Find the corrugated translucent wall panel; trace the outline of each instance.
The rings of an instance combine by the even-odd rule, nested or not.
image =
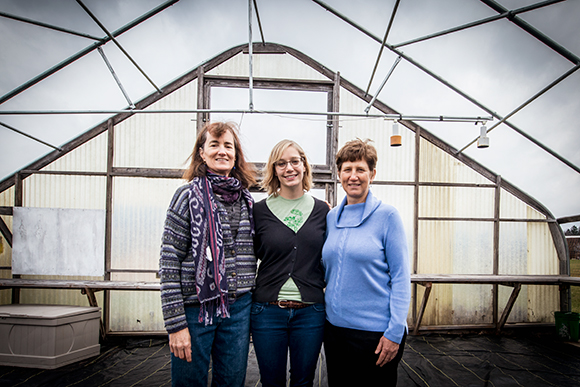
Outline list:
[[[5,266],[10,267],[12,258],[12,249],[5,238],[0,233],[0,266]],[[9,207],[14,205],[14,188],[12,187],[3,192],[0,193],[0,206],[5,206]],[[0,290],[0,304],[6,304],[11,303],[11,290]],[[10,230],[12,230],[12,216],[5,216],[0,216]],[[0,278],[11,278],[11,270],[0,270]]]
[[[171,113],[173,114],[137,114],[115,126],[115,155],[114,165],[120,167],[159,168],[185,168],[185,163],[192,151],[197,133],[196,129],[195,114]],[[195,80],[148,107],[146,110],[158,110],[197,109],[197,81]]]
[[[0,192],[0,206],[5,206],[10,207],[14,205],[14,198],[15,192],[14,187],[12,187],[2,192]]]
[[[557,254],[549,227],[547,223],[531,222],[527,223],[528,243],[528,274],[542,275],[555,274],[559,274],[559,262]]]
[[[559,274],[559,262],[557,254],[549,228],[547,223],[528,222],[527,226],[528,238],[528,274],[544,275],[553,274]],[[559,295],[558,288],[554,286],[528,286],[529,303],[528,316],[530,322],[549,322],[553,321],[553,316],[552,312],[559,309]],[[536,216],[537,212],[530,208],[528,210],[528,217]]]
[[[158,291],[112,291],[110,294],[110,314],[109,327],[112,332],[119,332],[164,331],[163,316],[162,317],[160,294]],[[146,281],[151,282],[160,281],[151,273],[143,274],[125,273],[113,273],[111,279],[117,281]]]
[[[104,132],[68,153],[45,167],[41,170],[62,171],[81,171],[102,172],[106,172],[107,168],[107,150],[108,140],[107,133]]]
[[[419,188],[419,217],[450,217],[473,218],[494,218],[494,188],[486,188],[456,187],[423,186]]]
[[[417,273],[458,274],[491,274],[493,269],[493,222],[437,221],[419,221],[418,260]],[[424,324],[429,325],[443,325],[478,321],[489,318],[489,310],[491,303],[491,293],[488,285],[470,285],[469,291],[460,285],[444,285],[436,284],[433,288],[429,303],[424,318]]]
[[[501,190],[500,205],[500,218],[523,219],[547,219],[545,215],[537,211],[521,200],[503,189]]]
[[[413,216],[414,207],[413,192],[414,188],[409,186],[390,186],[373,184],[371,188],[372,193],[383,202],[394,206],[400,214],[402,219],[406,234],[410,262],[412,262],[413,252],[413,231],[414,227]],[[341,185],[338,185],[337,197],[338,203],[341,203],[345,195]]]
[[[184,180],[172,179],[115,178],[114,183],[112,241],[112,252],[111,263],[112,269],[141,269],[158,270],[161,239],[166,212],[172,197],[177,187],[184,184]],[[112,331],[126,331],[159,330],[163,329],[159,296],[158,292],[111,292],[111,311],[110,326]],[[112,280],[146,281],[158,281],[153,273],[113,273]]]
[[[112,240],[111,265],[113,269],[158,269],[161,239],[166,212],[173,194],[178,186],[184,184],[184,180],[172,179],[120,178],[114,178],[113,216],[112,223]]]
[[[470,183],[483,184],[490,184],[491,182],[480,174],[442,150],[425,139],[421,139],[420,144],[420,164],[419,181],[424,182]]]
[[[253,54],[253,76],[267,78],[296,79],[325,80],[329,79],[289,54]],[[214,75],[240,76],[245,77],[249,77],[249,55],[241,53],[224,63],[207,72],[207,74]]]
[[[70,176],[48,175],[32,175],[23,180],[23,205],[29,207],[58,208],[99,209],[105,209],[106,178],[101,176]],[[22,303],[88,305],[87,298],[80,291],[66,290],[31,289],[21,289],[20,299]],[[84,154],[81,152],[78,159],[80,164],[91,169],[88,153]],[[71,277],[55,276],[23,276],[23,278],[48,279],[71,279]],[[102,277],[73,277],[80,280],[102,280]],[[65,167],[75,169],[75,165],[69,161]],[[84,150],[91,149],[90,146]]]
[[[390,138],[392,131],[392,122],[381,118],[373,119],[366,119],[342,117],[340,121],[338,141],[340,148],[348,141],[358,138],[363,139],[371,139],[378,152],[377,172],[376,181],[414,181],[414,166],[415,148],[414,143],[415,133],[400,124],[402,140],[402,145],[398,147],[390,147]],[[344,89],[341,89],[340,102],[340,111],[348,113],[363,113],[367,105],[364,101]],[[371,108],[370,114],[380,114],[378,110]]]
[[[528,241],[527,224],[523,222],[500,222],[499,239],[499,265],[498,270],[499,274],[512,275],[517,275],[528,274]]]
[[[536,274],[541,275],[558,274],[559,263],[551,235],[547,223],[500,222],[499,254],[499,274]],[[509,322],[551,322],[553,318],[552,312],[559,309],[559,295],[557,287],[547,286],[522,286],[519,297],[510,315]],[[511,293],[512,288],[499,286],[499,313],[501,313]]]
[[[60,175],[41,175],[37,174],[28,177],[23,182],[23,205],[29,207],[60,208],[97,209],[105,209],[106,185],[106,178],[103,176],[82,176]]]
[[[498,273],[508,275],[517,275],[528,274],[527,229],[527,224],[522,222],[500,222],[499,239],[499,258]],[[522,286],[519,296],[514,305],[509,317],[508,322],[524,322],[528,321],[528,286]],[[513,289],[512,287],[498,286],[498,311],[500,315],[509,299]],[[513,202],[513,211],[506,207],[505,212],[514,215],[513,217],[520,217],[521,213],[521,207],[517,202]]]

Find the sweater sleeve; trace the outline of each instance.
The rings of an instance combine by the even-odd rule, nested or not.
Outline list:
[[[176,191],[167,212],[162,239],[160,259],[161,302],[165,327],[168,333],[173,333],[187,328],[181,284],[181,265],[186,256],[191,242],[189,200],[189,191],[185,185]]]
[[[387,339],[400,344],[407,326],[406,320],[409,308],[411,291],[410,286],[410,271],[409,266],[407,242],[403,225],[402,220],[397,210],[394,209],[388,217],[385,238],[385,254],[389,267],[392,288],[391,290],[390,309],[391,317],[387,329],[383,334]]]

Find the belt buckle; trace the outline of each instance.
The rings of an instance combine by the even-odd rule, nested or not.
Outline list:
[[[288,306],[282,306],[281,304],[282,302],[286,302],[286,303],[289,301],[285,300],[279,300],[278,299],[277,304],[280,308],[288,308]]]

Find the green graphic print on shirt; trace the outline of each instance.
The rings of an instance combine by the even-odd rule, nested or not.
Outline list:
[[[299,232],[298,231],[304,222],[304,217],[303,212],[297,209],[292,209],[289,215],[283,219],[283,223],[284,223],[291,229],[295,232]]]

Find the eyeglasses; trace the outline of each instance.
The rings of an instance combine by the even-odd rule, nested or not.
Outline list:
[[[292,167],[297,167],[301,164],[303,160],[301,158],[299,159],[293,159],[288,161],[282,160],[277,161],[274,163],[277,169],[282,169],[286,168],[289,163]]]

